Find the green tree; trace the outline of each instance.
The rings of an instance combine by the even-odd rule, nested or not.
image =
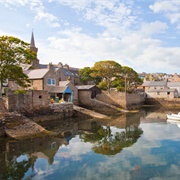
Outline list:
[[[101,77],[107,84],[107,88],[109,93],[110,91],[112,81],[113,83],[114,78],[118,76],[121,72],[121,65],[116,62],[112,60],[105,60],[107,61],[102,61],[96,62],[92,68],[93,72],[92,71],[91,76],[95,78],[97,77]]]
[[[12,80],[16,82],[19,85],[23,87],[29,86],[28,85],[29,80],[27,75],[25,74],[24,74],[21,64],[31,64],[34,59],[35,59],[36,55],[36,53],[31,50],[30,49],[30,45],[27,43],[15,37],[9,36],[0,36],[0,97],[1,95],[3,81],[4,83],[8,78],[8,80]]]
[[[131,68],[127,66],[123,66],[122,69],[123,77],[126,82],[125,83],[125,87],[129,89],[127,90],[129,90],[136,87],[138,85],[142,83],[142,81],[139,77],[138,73]]]
[[[124,66],[123,65],[122,70],[118,78],[115,78],[112,83],[112,87],[116,88],[119,91],[126,91],[126,90],[130,92],[131,91],[138,85],[142,83],[142,80],[139,78],[138,73],[131,68],[127,66]]]
[[[79,70],[79,75],[80,81],[84,83],[85,84],[87,84],[88,81],[92,81],[94,79],[89,75],[92,73],[92,69],[89,67],[84,67],[84,68]]]
[[[92,72],[93,74],[93,72],[92,68],[88,67],[85,67],[79,70],[79,75],[80,81],[84,83],[85,84],[89,83],[87,82],[90,81],[94,83],[97,84],[103,79],[100,77],[93,78],[91,75]]]

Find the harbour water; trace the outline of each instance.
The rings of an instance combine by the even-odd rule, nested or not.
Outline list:
[[[80,180],[133,180],[150,179],[157,180],[161,179],[176,180],[180,179],[180,129],[177,124],[168,123],[166,119],[166,112],[151,111],[148,110],[136,113],[127,113],[111,119],[92,119],[75,122],[69,125],[66,124],[66,128],[62,130],[62,126],[55,122],[50,125],[44,124],[44,128],[57,132],[62,131],[63,137],[45,137],[22,140],[15,140],[4,138],[0,138],[0,179],[17,180],[23,179],[24,180]]]

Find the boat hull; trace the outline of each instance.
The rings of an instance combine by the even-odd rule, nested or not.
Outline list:
[[[180,115],[172,114],[167,114],[167,119],[175,120],[179,120],[180,122]]]

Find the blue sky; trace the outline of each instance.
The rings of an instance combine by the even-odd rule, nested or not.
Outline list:
[[[5,35],[17,37],[27,42],[30,42],[31,34],[33,29],[36,47],[38,48],[38,58],[42,64],[63,62],[63,64],[67,64],[72,67],[80,68],[93,66],[95,62],[103,60],[113,60],[124,66],[132,67],[136,72],[157,73],[180,73],[180,0],[0,0],[0,36]]]

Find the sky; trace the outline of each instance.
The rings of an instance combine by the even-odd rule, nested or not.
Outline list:
[[[93,67],[96,62],[104,60],[111,60],[115,61],[121,65],[131,67],[137,72],[155,73],[180,74],[180,0],[0,0],[0,36],[4,35],[17,37],[26,42],[30,43],[32,31],[34,32],[35,44],[38,49],[38,58],[41,64],[47,64],[51,62],[55,64],[60,62],[76,68]]]

